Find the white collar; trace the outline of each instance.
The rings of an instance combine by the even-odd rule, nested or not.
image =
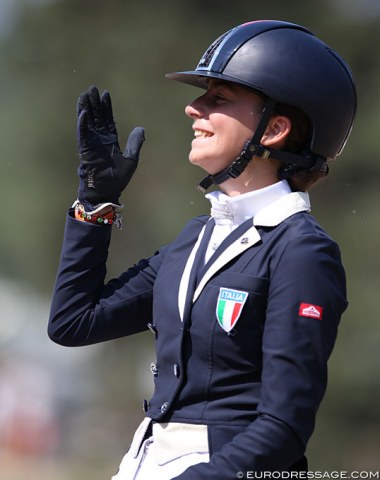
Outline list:
[[[220,191],[215,191],[205,195],[211,203],[211,214],[217,224],[238,226],[249,218],[256,217],[261,211],[266,210],[271,205],[280,201],[282,198],[291,193],[291,190],[287,181],[283,180],[263,188],[233,197],[230,197]],[[269,221],[267,215],[263,216]]]
[[[256,226],[272,227],[278,225],[290,216],[300,212],[311,212],[311,207],[309,194],[305,192],[291,192],[268,205],[262,209],[254,216],[253,223]]]

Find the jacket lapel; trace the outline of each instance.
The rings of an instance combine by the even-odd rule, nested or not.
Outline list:
[[[206,249],[210,239],[215,223],[214,219],[211,218],[202,229],[194,246],[188,258],[181,278],[178,295],[178,307],[181,321],[184,321],[185,313],[189,308],[191,304],[193,294],[197,280],[198,273],[203,266],[203,263]]]
[[[199,276],[200,280],[193,296],[192,301],[195,302],[206,284],[215,273],[222,268],[233,259],[242,253],[246,250],[259,242],[261,238],[256,228],[252,224],[252,219],[250,219],[235,230],[219,247],[215,253],[210,259]]]

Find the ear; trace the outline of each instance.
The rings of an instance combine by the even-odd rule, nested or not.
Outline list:
[[[266,129],[262,137],[261,141],[262,145],[280,148],[286,143],[286,139],[290,132],[292,127],[291,121],[288,117],[281,115],[276,115],[271,117],[269,121]]]

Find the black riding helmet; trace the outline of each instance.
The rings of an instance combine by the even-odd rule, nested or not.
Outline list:
[[[282,21],[263,20],[246,23],[229,30],[212,43],[200,60],[195,70],[166,74],[167,78],[207,89],[208,79],[212,78],[219,79],[248,87],[265,96],[266,102],[261,120],[252,139],[246,143],[241,154],[230,167],[215,175],[210,175],[199,184],[203,191],[213,183],[218,184],[231,177],[236,178],[244,169],[254,155],[277,158],[287,164],[291,164],[309,170],[318,171],[326,167],[325,162],[334,158],[341,153],[351,131],[355,115],[357,102],[355,84],[350,68],[337,52],[317,38],[306,27]],[[261,145],[260,141],[268,122],[278,103],[289,105],[297,108],[303,112],[310,121],[311,131],[309,143],[304,151],[298,154],[267,148]]]

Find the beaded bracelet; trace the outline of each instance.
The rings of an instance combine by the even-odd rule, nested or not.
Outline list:
[[[97,213],[89,213],[85,212],[84,208],[79,202],[75,206],[75,219],[89,223],[101,225],[111,225],[115,223],[119,225],[120,218],[113,208],[110,212],[105,214]]]

